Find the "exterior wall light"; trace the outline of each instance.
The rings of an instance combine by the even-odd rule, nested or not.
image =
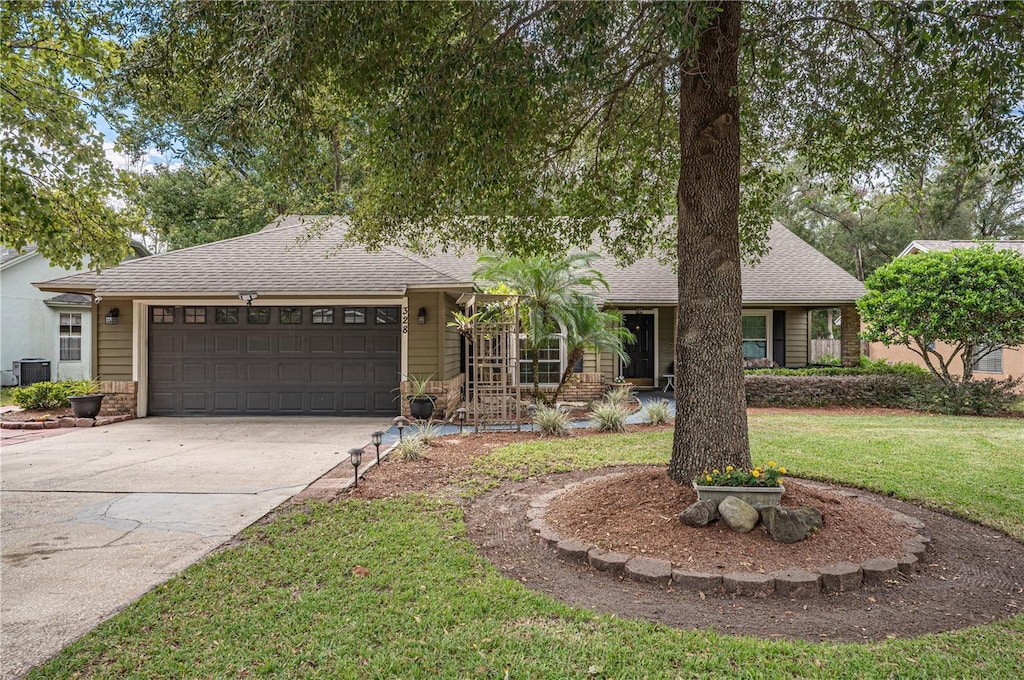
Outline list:
[[[417,324],[425,324],[427,319],[427,312],[424,306],[418,309],[417,318]]]
[[[110,309],[107,313],[104,318],[106,325],[114,325],[118,324],[119,316],[120,313],[118,308],[115,307]]]

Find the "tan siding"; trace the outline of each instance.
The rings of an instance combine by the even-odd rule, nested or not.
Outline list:
[[[656,369],[656,385],[660,385],[662,381],[661,375],[668,373],[669,364],[673,363],[674,353],[675,323],[675,307],[662,307],[657,309],[658,319],[658,365]]]
[[[133,322],[131,300],[104,300],[98,307],[95,317],[97,322],[96,365],[95,377],[100,380],[111,381],[132,381],[132,336]],[[112,307],[117,307],[119,311],[118,323],[114,325],[107,325],[102,321]]]
[[[803,308],[786,308],[786,365],[799,367],[807,364],[809,360],[808,337],[808,310]]]
[[[408,375],[424,379],[432,374],[437,380],[441,372],[439,358],[438,324],[444,324],[441,312],[437,293],[416,293],[408,295],[409,313],[408,354]],[[419,324],[417,318],[420,308],[426,309],[427,320],[426,324]]]
[[[445,317],[439,322],[443,328],[443,370],[442,379],[448,380],[460,374],[461,356],[461,337],[456,329],[447,327],[447,323],[452,320],[452,312],[461,310],[452,297],[444,295]]]

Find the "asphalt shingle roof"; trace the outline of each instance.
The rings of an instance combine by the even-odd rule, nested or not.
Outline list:
[[[1012,250],[1024,255],[1024,241],[1017,240],[997,241],[948,240],[914,240],[904,250],[899,256],[918,251],[947,251],[960,248],[974,248],[984,244],[992,245],[997,250]]]
[[[254,289],[262,295],[359,294],[403,294],[408,287],[468,288],[472,285],[472,272],[476,266],[476,253],[417,255],[389,245],[374,253],[359,245],[343,244],[344,226],[342,219],[289,216],[278,219],[257,233],[131,261],[98,273],[88,272],[46,282],[45,290],[77,292],[94,291],[109,295],[215,295]],[[771,251],[755,266],[742,268],[743,303],[827,305],[852,302],[864,293],[863,284],[782,226],[773,225],[770,234]],[[672,267],[647,257],[623,268],[610,256],[604,256],[595,263],[610,284],[610,291],[601,297],[618,304],[675,304],[677,300],[677,277]],[[304,238],[307,229],[317,219],[324,230],[319,238]]]

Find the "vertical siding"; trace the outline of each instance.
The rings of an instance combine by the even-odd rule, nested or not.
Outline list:
[[[805,366],[809,360],[809,331],[808,308],[786,308],[786,365],[790,367]]]
[[[99,305],[95,316],[97,333],[95,379],[106,381],[132,381],[133,306],[130,300],[104,300]],[[114,325],[105,325],[104,318],[113,307],[119,308],[118,324]]]
[[[656,368],[655,385],[660,385],[662,381],[661,376],[668,373],[669,364],[673,363],[674,357],[675,331],[675,307],[662,307],[657,309],[658,319],[658,364]]]
[[[435,380],[440,379],[442,370],[439,359],[441,350],[438,327],[446,323],[445,314],[439,305],[439,295],[435,292],[425,292],[408,294],[409,314],[408,355],[408,374],[422,379],[433,374]],[[420,308],[425,308],[427,317],[427,324],[419,324],[416,319]]]
[[[457,311],[463,311],[456,303],[454,298],[442,293],[444,308],[444,318],[439,322],[443,330],[443,347],[442,356],[443,364],[442,379],[448,380],[457,376],[460,372],[462,346],[461,341],[461,336],[456,329],[447,327],[447,323],[452,320],[451,313]]]

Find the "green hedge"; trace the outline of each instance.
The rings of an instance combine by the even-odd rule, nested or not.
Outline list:
[[[777,370],[746,375],[745,379],[747,406],[844,406],[869,407],[921,408],[921,395],[934,390],[935,380],[928,374],[838,374],[813,374],[807,375],[796,373],[780,374]]]
[[[89,394],[97,392],[99,388],[99,383],[90,379],[74,380],[69,380],[54,382],[39,382],[23,387],[13,389],[12,398],[14,403],[25,409],[34,410],[45,410],[69,407],[68,397]]]

